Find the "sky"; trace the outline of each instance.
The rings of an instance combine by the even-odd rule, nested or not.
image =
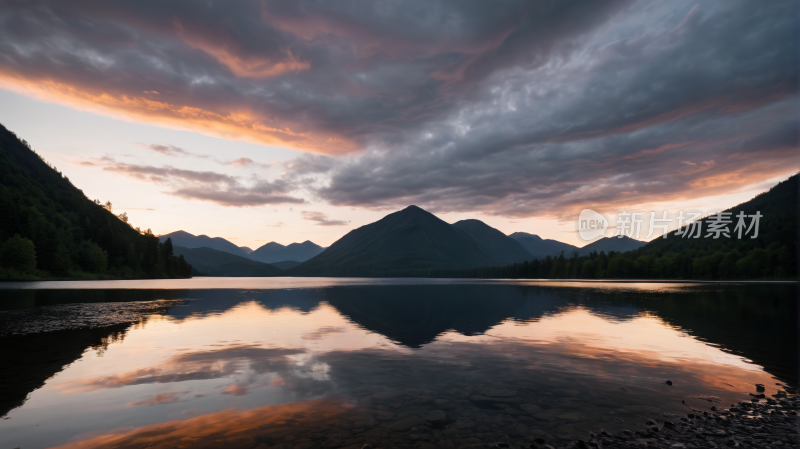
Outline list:
[[[743,202],[798,171],[798,6],[795,0],[748,1],[514,0],[185,1],[9,0],[0,4],[0,123],[26,140],[92,199],[113,202],[115,213],[127,212],[132,224],[162,234],[178,230],[221,237],[253,249],[273,240],[285,244],[310,240],[326,247],[349,231],[414,203],[449,222],[475,217],[506,233],[522,231],[582,246],[574,224],[581,209],[589,208],[612,217],[619,211],[721,210]]]

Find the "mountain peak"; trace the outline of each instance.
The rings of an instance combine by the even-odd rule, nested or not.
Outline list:
[[[532,234],[524,232],[516,232],[511,234],[510,233],[509,237],[516,239],[523,237],[530,238],[535,240],[542,241],[543,239],[539,236],[535,234]]]
[[[182,230],[178,230],[170,233],[157,235],[159,236],[156,237],[166,237],[170,238],[181,237],[196,237],[196,236],[192,234]]]

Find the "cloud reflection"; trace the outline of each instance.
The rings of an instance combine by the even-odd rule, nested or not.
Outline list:
[[[289,356],[305,353],[305,349],[273,348],[265,348],[255,344],[240,344],[213,350],[194,351],[173,356],[165,362],[151,367],[138,369],[118,374],[79,379],[64,383],[59,387],[68,393],[78,393],[99,389],[116,388],[133,385],[180,382],[194,380],[204,380],[228,377],[241,372],[246,366],[260,374],[271,372],[286,372],[293,363]],[[246,390],[233,386],[227,393],[236,395],[246,394]]]
[[[153,449],[183,447],[256,447],[260,442],[269,441],[273,444],[282,441],[297,441],[309,433],[330,429],[330,424],[351,411],[352,407],[340,398],[331,398],[323,400],[307,401],[264,406],[245,411],[229,409],[203,415],[181,421],[173,421],[145,426],[121,433],[98,436],[81,441],[65,444],[57,448],[62,449],[117,448],[146,447]]]

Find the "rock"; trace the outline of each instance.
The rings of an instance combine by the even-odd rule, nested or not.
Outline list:
[[[370,396],[370,398],[383,401],[386,400],[395,398],[402,395],[402,392],[398,391],[389,391],[387,392],[383,392],[374,394]]]
[[[534,404],[521,404],[519,407],[526,412],[530,414],[534,414],[542,410],[541,407],[538,406]]]
[[[523,401],[522,399],[516,398],[489,397],[482,395],[474,395],[470,397],[470,401],[481,402],[504,403],[518,403]]]
[[[446,421],[446,415],[444,411],[440,410],[434,410],[429,412],[426,416],[427,420],[433,423],[442,423]]]
[[[462,430],[477,426],[477,422],[469,418],[461,417],[454,423],[452,425],[453,428]]]
[[[756,390],[758,392],[764,392],[765,390],[765,386],[762,384],[755,384]]]
[[[673,384],[674,383],[670,380],[667,380],[666,383],[667,385],[672,386]]]
[[[479,390],[479,394],[490,397],[497,398],[503,398],[512,397],[516,395],[516,391],[508,389],[487,388],[480,391]]]
[[[395,422],[389,426],[389,430],[397,432],[403,432],[409,430],[413,427],[414,423],[411,419],[404,419]]]
[[[391,420],[395,415],[395,414],[390,412],[382,411],[383,412],[378,412],[376,415],[376,419],[383,421]]]
[[[364,445],[363,445],[361,449],[373,449],[373,446],[369,445],[371,444],[366,444]]]

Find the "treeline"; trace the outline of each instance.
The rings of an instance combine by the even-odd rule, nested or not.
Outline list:
[[[593,253],[580,257],[568,254],[501,267],[488,267],[446,272],[430,272],[434,276],[490,278],[573,279],[663,279],[686,280],[797,280],[798,198],[798,175],[794,175],[751,200],[728,210],[733,218],[728,228],[730,237],[706,238],[709,218],[701,220],[701,238],[684,237],[675,231],[669,233],[666,238],[658,238],[636,250],[623,253]],[[755,226],[740,238],[734,230],[737,222],[736,216],[740,211],[749,216],[759,213],[758,236],[753,238]],[[746,225],[752,225],[749,218]]]
[[[534,260],[501,267],[486,267],[463,270],[445,271],[432,271],[427,275],[434,277],[494,278],[513,279],[641,279],[686,280],[778,280],[797,279],[795,255],[785,246],[777,248],[755,248],[743,254],[737,250],[724,251],[720,248],[704,250],[690,250],[684,253],[667,252],[659,256],[652,254],[640,254],[640,250],[622,253],[612,251],[608,254],[594,252],[588,255],[567,257],[563,254],[557,257],[548,256],[543,260]]]
[[[151,231],[132,227],[127,221],[127,215],[116,216],[112,212],[110,202],[103,205],[97,200],[91,201],[65,177],[33,151],[27,143],[0,124],[0,243],[0,279],[75,278],[172,278],[191,277],[191,267],[183,258],[174,256],[171,241],[161,243]]]

